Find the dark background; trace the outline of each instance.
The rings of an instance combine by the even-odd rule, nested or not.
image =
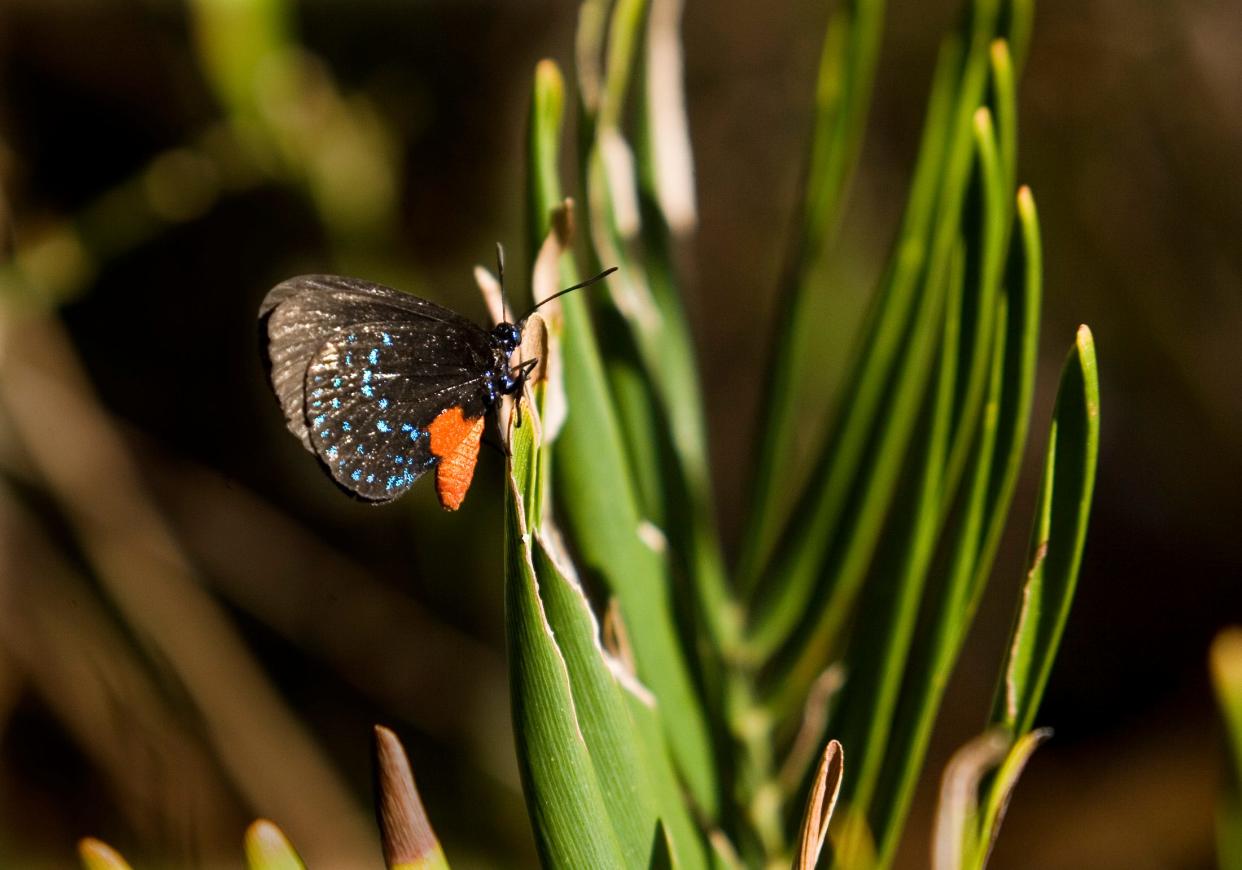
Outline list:
[[[428,485],[388,510],[342,499],[283,429],[258,367],[253,313],[269,286],[300,270],[340,270],[395,282],[483,319],[470,271],[498,240],[521,247],[523,122],[532,66],[547,55],[570,69],[576,5],[566,2],[315,3],[297,6],[296,37],[351,99],[364,101],[383,130],[395,169],[391,219],[373,232],[332,239],[298,185],[267,178],[220,192],[207,209],[115,250],[56,307],[65,333],[37,314],[38,329],[13,326],[43,304],[11,304],[0,375],[15,384],[23,353],[79,354],[89,396],[134,457],[139,497],[171,528],[189,576],[222,607],[242,646],[341,777],[340,792],[368,806],[370,723],[387,722],[402,734],[433,820],[456,867],[533,861],[509,743],[499,562],[500,458],[485,451],[471,496],[459,515],[440,514]],[[996,867],[1198,867],[1212,864],[1212,815],[1224,762],[1204,662],[1214,632],[1242,617],[1242,510],[1242,249],[1236,240],[1242,212],[1242,9],[1227,0],[1162,4],[1040,2],[1021,95],[1020,180],[1034,187],[1044,233],[1046,286],[1036,413],[1026,470],[996,574],[953,686],[900,861],[923,867],[936,778],[948,754],[982,727],[1009,619],[1059,365],[1080,321],[1094,329],[1101,364],[1103,436],[1092,524],[1077,599],[1039,720],[1057,730],[1021,780],[993,862]],[[825,9],[818,3],[691,2],[685,14],[686,81],[701,220],[688,294],[703,369],[722,528],[737,536],[772,293],[792,219]],[[0,1],[0,173],[20,256],[167,151],[193,141],[221,111],[193,54],[186,7],[138,0]],[[230,862],[257,806],[205,757],[205,785],[179,783],[180,805],[104,764],[108,728],[69,714],[55,698],[76,686],[41,674],[19,624],[0,639],[0,861],[7,866],[65,866],[78,836],[98,834],[138,861]],[[825,339],[844,348],[895,227],[913,160],[936,42],[952,19],[953,3],[891,3],[870,128],[835,269],[843,312]],[[6,475],[6,600],[53,573],[74,577],[66,607],[85,608],[97,588],[90,553],[76,543],[71,508],[40,482],[23,427],[6,413],[0,432]],[[96,654],[65,622],[66,642]],[[212,729],[208,722],[185,726],[195,740]],[[279,757],[246,761],[280,768]]]

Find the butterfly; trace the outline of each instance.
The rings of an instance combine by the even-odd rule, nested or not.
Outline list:
[[[516,322],[503,321],[490,330],[447,308],[380,284],[337,275],[303,275],[281,282],[265,296],[259,311],[262,351],[272,387],[285,416],[287,428],[313,453],[332,480],[347,493],[370,503],[385,503],[402,496],[421,475],[434,469],[438,499],[445,510],[455,510],[462,504],[473,478],[486,416],[502,396],[519,394],[538,359],[509,362],[521,342],[526,318],[543,303],[606,278],[616,267],[550,296]],[[503,294],[503,258],[498,263]]]

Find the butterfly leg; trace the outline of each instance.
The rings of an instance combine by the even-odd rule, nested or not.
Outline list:
[[[517,415],[516,425],[519,429],[522,425],[521,408],[521,399],[523,395],[525,383],[530,373],[539,362],[538,358],[533,358],[521,362],[511,369],[517,373],[513,379],[516,411]]]

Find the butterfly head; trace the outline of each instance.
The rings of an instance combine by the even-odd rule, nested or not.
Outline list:
[[[521,344],[522,332],[518,325],[507,322],[502,322],[494,327],[491,334],[494,345],[500,350],[504,352],[506,358]]]

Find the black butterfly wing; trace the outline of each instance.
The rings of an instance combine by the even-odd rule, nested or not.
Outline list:
[[[386,287],[346,277],[316,275],[290,279],[270,291],[261,308],[272,385],[285,414],[288,427],[319,458],[332,478],[348,492],[369,501],[388,501],[400,495],[437,460],[431,453],[427,427],[444,409],[459,407],[466,419],[484,415],[491,401],[487,371],[496,361],[488,332],[449,309]]]

